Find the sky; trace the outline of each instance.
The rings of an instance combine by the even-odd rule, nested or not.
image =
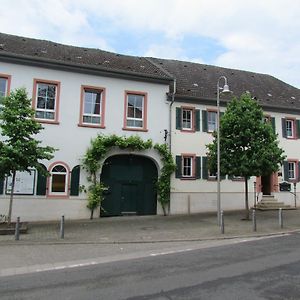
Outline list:
[[[35,38],[48,40],[71,45],[94,48],[125,54],[137,56],[148,56],[189,61],[256,72],[272,75],[300,89],[300,0],[141,0],[1,0],[0,19],[0,32]]]

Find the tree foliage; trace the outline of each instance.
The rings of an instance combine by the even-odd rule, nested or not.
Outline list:
[[[264,121],[263,110],[256,101],[252,99],[250,93],[244,93],[239,99],[235,98],[228,104],[226,111],[220,121],[220,166],[222,175],[237,176],[245,177],[245,200],[247,215],[249,215],[247,185],[247,179],[251,176],[260,176],[269,175],[273,172],[277,172],[285,157],[284,151],[279,147],[277,137],[270,123]],[[209,159],[209,169],[216,172],[217,166],[217,135],[215,131],[214,136],[215,138],[212,144],[207,145],[209,151],[208,155]]]
[[[41,141],[35,139],[34,135],[38,134],[43,128],[33,117],[34,115],[34,111],[31,106],[31,101],[27,96],[26,90],[23,88],[12,91],[10,95],[2,100],[3,106],[0,112],[0,131],[1,135],[0,150],[0,173],[1,177],[8,176],[12,176],[12,184],[8,217],[8,224],[11,220],[12,205],[16,172],[19,171],[26,171],[30,173],[30,168],[35,168],[39,171],[45,173],[44,169],[40,167],[39,160],[50,160],[53,156],[54,148],[47,146],[40,146]]]

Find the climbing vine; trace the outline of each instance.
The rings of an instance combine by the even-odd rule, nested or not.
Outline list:
[[[88,180],[90,184],[88,188],[83,187],[82,190],[88,193],[88,203],[87,207],[91,210],[91,218],[93,218],[93,210],[99,206],[102,210],[101,202],[103,198],[103,191],[108,188],[98,181],[97,174],[102,167],[103,161],[109,151],[114,147],[118,147],[121,149],[129,149],[135,151],[140,151],[154,148],[160,154],[163,165],[160,175],[156,184],[158,199],[162,207],[164,215],[166,215],[166,208],[170,200],[170,176],[175,171],[176,167],[171,154],[166,144],[156,144],[153,146],[151,139],[144,141],[138,136],[122,137],[115,135],[111,135],[107,136],[103,135],[99,135],[91,141],[91,144],[83,158],[82,163],[83,166],[89,175]]]

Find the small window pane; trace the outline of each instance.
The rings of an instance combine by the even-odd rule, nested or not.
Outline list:
[[[41,119],[45,118],[45,112],[41,111],[36,111],[35,115],[37,119],[38,118]]]
[[[140,118],[141,120],[142,116],[142,109],[140,108],[135,108],[135,118]]]
[[[54,119],[54,113],[52,112],[45,112],[45,118],[48,119]]]
[[[40,97],[38,97],[37,104],[37,108],[41,108],[44,109],[45,107],[45,102],[46,104],[45,99],[46,98]]]
[[[61,165],[59,165],[55,166],[52,170],[52,172],[62,172],[60,173],[65,172],[66,173],[67,172],[65,167]]]
[[[46,108],[49,109],[54,110],[55,103],[55,99],[53,98],[48,98]]]
[[[65,191],[66,175],[64,174],[53,174],[52,177],[52,187],[51,191],[54,192],[60,193],[64,193]]]
[[[2,97],[6,96],[7,90],[7,79],[5,78],[0,78],[0,97]]]

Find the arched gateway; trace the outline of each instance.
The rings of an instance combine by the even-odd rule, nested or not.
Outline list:
[[[131,155],[117,155],[107,158],[103,165],[101,176],[101,181],[110,188],[105,193],[105,198],[102,203],[103,211],[101,211],[101,216],[115,216],[135,214],[136,215],[151,215],[156,214],[157,202],[157,195],[155,186],[158,176],[157,168],[152,160],[143,156]]]

